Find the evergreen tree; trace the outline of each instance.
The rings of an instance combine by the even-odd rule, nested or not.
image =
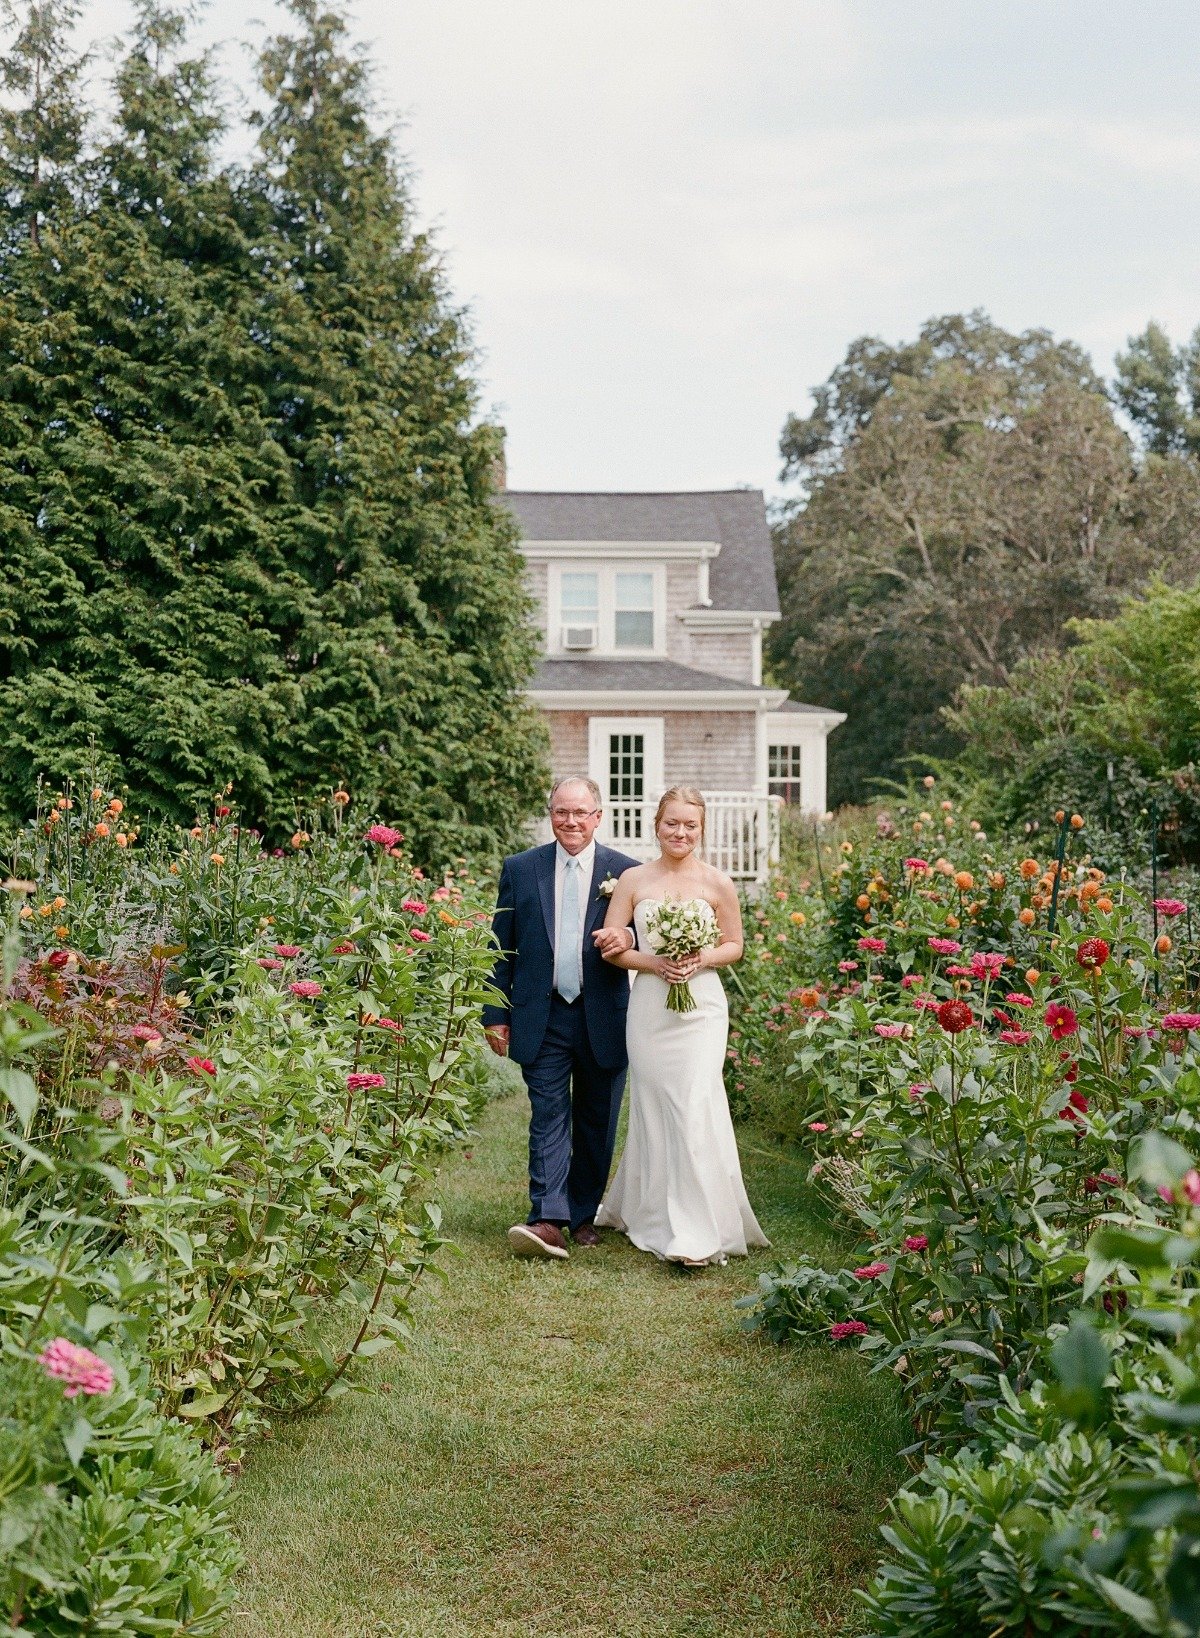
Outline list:
[[[405,819],[418,855],[436,864],[455,851],[492,852],[513,836],[539,782],[539,730],[520,694],[533,660],[518,558],[506,516],[492,505],[487,476],[493,431],[468,426],[472,403],[462,322],[449,308],[429,246],[407,233],[407,208],[387,141],[370,133],[363,65],[342,53],[338,19],[305,10],[298,39],[273,42],[265,74],[277,104],[263,134],[264,164],[250,179],[218,171],[212,157],[222,123],[206,60],[186,57],[181,16],[153,0],[143,0],[131,44],[118,68],[116,129],[48,255],[45,237],[13,239],[0,271],[0,531],[0,719],[7,743],[0,793],[11,817],[23,812],[34,775],[82,771],[94,742],[103,764],[122,771],[141,809],[183,821],[229,779],[252,820],[291,831],[296,800],[339,781]]]

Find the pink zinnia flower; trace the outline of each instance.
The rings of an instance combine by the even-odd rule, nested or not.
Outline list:
[[[911,1252],[920,1252],[926,1250],[929,1244],[927,1235],[916,1235],[906,1237],[903,1243],[905,1250]]]
[[[885,939],[868,936],[863,936],[857,942],[857,947],[866,953],[877,954],[885,952],[888,944]]]
[[[914,1008],[918,1010],[931,1010],[936,1011],[940,1003],[933,997],[919,996],[914,999],[913,1004]]]
[[[133,1028],[132,1035],[135,1040],[144,1043],[161,1040],[161,1033],[151,1025],[145,1024],[139,1024]]]
[[[381,1088],[386,1085],[386,1078],[384,1074],[373,1072],[355,1072],[347,1075],[346,1080],[346,1087],[352,1091]]]
[[[881,1022],[874,1026],[875,1033],[881,1037],[887,1039],[903,1037],[907,1026],[900,1023],[893,1023]]]
[[[195,1074],[204,1074],[215,1077],[216,1069],[214,1062],[207,1057],[191,1056],[186,1059],[186,1067]]]
[[[819,1133],[827,1131],[828,1129],[827,1123],[819,1121],[809,1122],[809,1130]]]
[[[1016,992],[1011,992],[1005,995],[1004,1000],[1010,1004],[1028,1008],[1033,1006],[1033,999],[1026,995]]]
[[[414,898],[407,898],[402,901],[401,909],[406,912],[419,915],[423,915],[427,913],[428,906],[423,902]]]
[[[989,979],[998,976],[1005,964],[1006,958],[1001,952],[977,952],[971,956],[970,969],[971,976],[981,979]]]
[[[276,956],[286,959],[291,959],[301,955],[301,947],[292,944],[280,943],[276,943],[273,947]]]
[[[82,1393],[90,1396],[110,1393],[114,1386],[114,1375],[110,1366],[93,1352],[59,1336],[48,1343],[37,1359],[47,1375],[65,1381],[64,1397],[71,1399]]]
[[[1188,1032],[1200,1029],[1200,1014],[1188,1012],[1172,1012],[1162,1018],[1162,1027],[1168,1030]]]
[[[958,954],[962,949],[962,944],[950,938],[932,937],[927,938],[928,947],[936,953],[941,954]]]
[[[1176,917],[1186,913],[1187,907],[1186,902],[1172,898],[1161,898],[1153,901],[1155,909],[1162,915],[1168,917]]]
[[[929,862],[922,858],[912,857],[904,860],[904,868],[911,873],[918,874],[928,872],[930,867]]]
[[[972,977],[977,976],[971,966],[960,964],[949,964],[945,970],[947,975],[953,977]]]
[[[1002,1030],[999,1034],[999,1040],[1008,1044],[1019,1046],[1026,1044],[1032,1038],[1031,1031],[1016,1028]]]
[[[312,980],[300,980],[292,983],[288,986],[290,993],[302,998],[311,999],[316,997],[323,993],[321,984]]]
[[[843,960],[838,963],[838,970],[844,973],[855,972],[858,968],[858,963],[852,960]]]
[[[923,1097],[928,1088],[927,1084],[921,1083],[914,1083],[908,1087],[908,1096],[911,1101],[920,1101]]]
[[[399,830],[386,825],[377,823],[372,825],[365,833],[365,840],[387,849],[391,849],[403,840],[403,835]]]
[[[888,1271],[890,1265],[885,1261],[880,1260],[853,1270],[854,1277],[862,1281],[872,1280],[879,1277]]]
[[[836,1322],[830,1326],[830,1335],[833,1341],[839,1341],[849,1337],[855,1337],[865,1335],[869,1329],[864,1322],[856,1320],[850,1321]]]
[[[376,1027],[396,1032],[403,1033],[403,1025],[389,1017],[381,1017],[376,1020]]]
[[[1077,1016],[1072,1009],[1059,1002],[1052,1002],[1046,1008],[1044,1018],[1053,1038],[1059,1040],[1076,1033],[1078,1026]]]
[[[907,973],[901,977],[901,986],[902,990],[908,990],[914,988],[920,988],[924,983],[924,976],[919,974]]]
[[[281,960],[271,957],[263,957],[257,959],[257,964],[262,968],[269,971],[276,971],[282,969],[283,963]]]
[[[1200,1205],[1200,1173],[1195,1169],[1190,1169],[1181,1180],[1180,1188],[1185,1198],[1193,1205]]]
[[[410,930],[410,936],[414,941],[423,942],[430,942],[432,934],[420,928],[414,928]]]

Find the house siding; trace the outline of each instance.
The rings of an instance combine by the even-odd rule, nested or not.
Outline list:
[[[668,784],[689,783],[707,790],[753,790],[756,782],[756,714],[752,712],[680,712],[664,712],[664,752],[665,776]]]
[[[551,747],[551,767],[556,778],[572,772],[588,774],[589,730],[589,713],[582,711],[564,711],[552,710],[544,714],[549,727]]]
[[[754,667],[755,634],[749,631],[732,633],[688,631],[680,625],[679,630],[687,648],[686,656],[680,655],[681,661],[699,670],[738,681],[751,683],[755,682]]]
[[[548,596],[549,566],[544,562],[527,562],[525,566],[525,576],[528,590],[536,606],[536,616],[542,629],[544,640],[544,647],[548,647],[548,633],[549,619]]]

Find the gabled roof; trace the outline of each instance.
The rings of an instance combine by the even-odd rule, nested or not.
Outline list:
[[[771,539],[761,490],[736,490],[669,492],[560,492],[505,490],[496,496],[515,514],[523,537],[531,541],[718,541],[722,551],[709,563],[709,593],[715,609],[778,613],[779,605]]]
[[[764,691],[756,685],[700,671],[668,659],[604,659],[542,658],[530,686],[534,691],[559,690],[642,692],[680,691],[691,692],[722,692],[757,695]]]

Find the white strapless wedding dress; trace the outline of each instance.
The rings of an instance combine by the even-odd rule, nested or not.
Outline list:
[[[663,1259],[720,1262],[730,1255],[745,1255],[749,1246],[769,1246],[746,1196],[723,1078],[728,1032],[728,1007],[719,973],[705,968],[690,981],[697,1007],[681,1015],[666,1008],[667,984],[655,974],[640,971],[634,976],[628,1009],[629,1113],[627,1140],[618,1168],[595,1219],[597,1225],[624,1231],[634,1245]],[[634,918],[640,949],[649,949],[644,916],[655,900],[641,900]]]

